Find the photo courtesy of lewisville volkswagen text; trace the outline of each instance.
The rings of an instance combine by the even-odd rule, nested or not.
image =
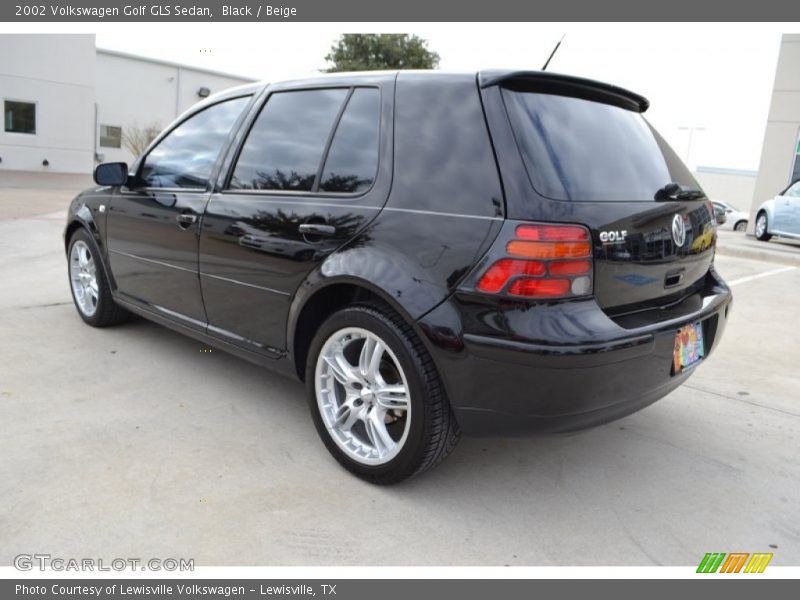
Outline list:
[[[605,15],[642,22],[571,22],[561,6],[533,9],[501,0],[477,19],[472,5],[449,17],[438,4],[384,8],[354,0],[274,5],[195,0],[191,5],[75,1],[44,4],[45,16],[0,6],[0,313],[0,457],[0,586],[19,597],[404,597],[424,593],[466,598],[548,591],[585,596],[605,585],[618,595],[690,596],[700,584],[733,599],[757,586],[785,586],[800,574],[799,339],[794,330],[800,281],[800,30],[791,8],[766,0],[761,15],[710,13],[677,0],[670,19],[749,18],[749,22],[655,22],[644,6],[623,14],[621,0],[609,1]]]

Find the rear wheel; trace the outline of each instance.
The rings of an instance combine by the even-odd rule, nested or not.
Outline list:
[[[734,230],[738,232],[744,232],[746,231],[748,222],[744,220],[742,220],[737,222],[734,226]]]
[[[73,301],[80,316],[87,324],[97,327],[106,327],[122,322],[130,316],[129,312],[115,303],[112,297],[109,283],[100,256],[99,250],[93,238],[84,228],[75,231],[70,239],[68,251],[68,271]]]
[[[426,470],[437,464],[452,451],[459,437],[458,429],[439,377],[429,355],[410,327],[399,317],[381,306],[360,305],[346,308],[332,315],[319,329],[311,345],[306,373],[309,403],[317,430],[328,450],[349,471],[370,482],[380,484],[395,483]]]

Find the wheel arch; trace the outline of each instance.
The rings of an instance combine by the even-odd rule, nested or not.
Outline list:
[[[107,277],[112,290],[116,290],[116,282],[108,261],[107,251],[105,245],[102,233],[91,208],[88,204],[81,202],[74,210],[70,209],[67,226],[64,231],[64,244],[65,254],[69,252],[69,242],[74,233],[79,229],[84,229],[91,235],[99,250],[101,265]]]
[[[761,215],[766,215],[766,228],[765,233],[769,234],[770,228],[773,222],[772,214],[764,205],[757,210],[754,223],[757,225],[759,219]]]
[[[304,286],[302,295],[298,293],[290,309],[287,325],[287,350],[293,361],[297,375],[301,380],[305,380],[305,368],[311,342],[318,328],[330,315],[347,306],[359,303],[369,302],[383,304],[393,311],[408,324],[420,338],[427,347],[428,341],[408,308],[385,290],[366,279],[350,275],[341,275],[336,277],[326,278],[313,286]]]
[[[64,232],[64,241],[65,253],[69,248],[69,242],[71,237],[78,228],[84,228],[91,234],[104,255],[104,247],[101,235],[97,224],[90,208],[87,204],[82,203],[73,211]]]
[[[765,202],[756,210],[754,222],[755,223],[761,214],[765,214],[767,218],[767,233],[774,221],[774,200],[769,200]]]

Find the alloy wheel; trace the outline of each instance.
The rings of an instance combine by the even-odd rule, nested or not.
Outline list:
[[[384,465],[400,454],[408,436],[411,416],[410,393],[406,376],[395,354],[379,336],[365,329],[349,326],[334,332],[325,342],[318,356],[315,372],[316,398],[321,417],[328,432],[336,444],[353,460],[365,465]]]
[[[77,240],[72,246],[70,253],[69,270],[72,289],[76,304],[83,315],[91,318],[97,310],[99,294],[96,265],[88,246],[83,240]]]
[[[756,224],[756,236],[759,237],[763,236],[765,234],[767,225],[767,220],[765,215],[761,214],[758,218]]]

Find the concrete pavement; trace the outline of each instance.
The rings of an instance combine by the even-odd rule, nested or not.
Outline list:
[[[800,268],[774,272],[785,265],[767,260],[753,261],[720,253],[716,262],[725,279],[737,281],[732,315],[721,346],[684,386],[651,407],[618,422],[572,436],[516,439],[464,439],[449,460],[424,476],[392,488],[370,487],[344,472],[326,452],[311,423],[302,386],[218,351],[204,352],[201,344],[142,320],[102,331],[84,326],[71,304],[61,237],[63,201],[57,213],[51,202],[24,215],[0,214],[0,311],[3,331],[0,346],[0,564],[9,565],[16,554],[40,552],[65,557],[193,557],[198,565],[695,565],[708,551],[774,552],[773,565],[800,565],[800,405],[800,337],[797,332]]]

